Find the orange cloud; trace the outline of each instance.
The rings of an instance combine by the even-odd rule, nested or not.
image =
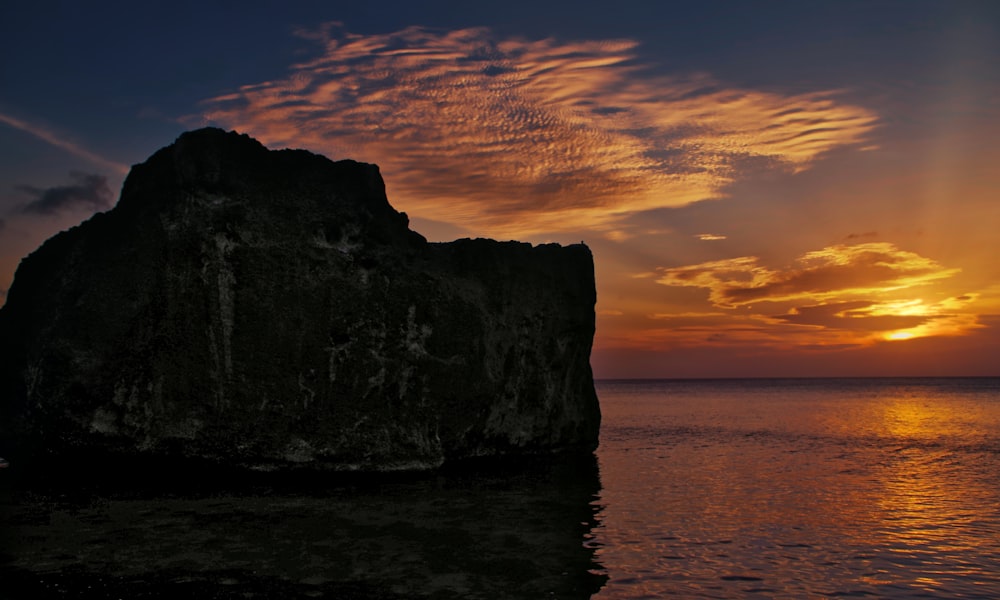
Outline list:
[[[705,323],[696,322],[688,324],[686,319],[670,320],[670,327],[650,327],[619,334],[603,334],[599,331],[595,344],[602,348],[624,348],[657,351],[675,348],[710,347],[748,348],[759,349],[765,347],[788,349],[809,346],[828,347],[834,342],[820,343],[825,336],[807,330],[769,325],[752,318],[730,318]]]
[[[898,248],[891,243],[876,242],[854,245],[838,245],[807,253],[795,261],[797,265],[781,270],[771,269],[761,265],[756,257],[742,257],[673,268],[660,269],[658,283],[671,286],[701,287],[710,290],[710,300],[717,306],[730,308],[765,301],[773,302],[802,300],[825,301],[844,296],[894,291],[926,284],[953,276],[961,270],[946,268],[932,260]]]
[[[880,331],[911,328],[922,324],[935,317],[925,315],[877,314],[871,314],[870,310],[874,305],[870,301],[859,300],[826,304],[795,307],[785,314],[774,316],[774,319],[792,324],[809,325],[826,328],[868,331]]]
[[[738,177],[748,158],[793,170],[806,168],[827,150],[865,142],[877,119],[870,111],[838,102],[834,92],[792,95],[729,88],[705,76],[674,78],[651,75],[637,63],[637,43],[629,40],[562,42],[552,40],[496,39],[486,28],[441,32],[412,27],[392,34],[364,36],[345,32],[336,23],[298,34],[321,47],[319,57],[291,67],[288,77],[257,83],[206,101],[204,113],[187,121],[214,123],[244,131],[273,146],[305,147],[329,155],[378,163],[385,174],[394,204],[420,217],[454,223],[481,234],[502,236],[591,227],[613,230],[616,220],[635,211],[682,205],[723,194],[721,189]]]
[[[943,305],[924,306],[926,313],[919,315],[899,315],[882,313],[889,305],[857,301],[794,308],[785,314],[771,316],[758,314],[720,313],[702,313],[658,314],[649,316],[657,321],[655,325],[626,330],[598,331],[597,337],[600,348],[625,348],[655,351],[686,347],[743,347],[754,350],[765,348],[800,351],[833,351],[868,346],[885,341],[899,341],[932,336],[959,336],[984,327],[974,313],[943,313]]]
[[[658,349],[673,347],[754,344],[763,347],[806,350],[840,349],[933,336],[958,336],[983,327],[978,316],[986,302],[981,292],[946,296],[942,289],[943,283],[961,270],[945,267],[933,260],[882,242],[833,246],[806,253],[789,266],[781,269],[766,267],[755,257],[740,257],[660,270],[654,275],[658,284],[707,289],[709,302],[723,311],[649,315],[658,324],[611,340],[612,346]],[[784,313],[770,312],[763,307],[783,307]],[[662,322],[669,322],[670,328],[663,328]]]

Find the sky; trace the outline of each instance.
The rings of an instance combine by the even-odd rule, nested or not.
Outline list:
[[[410,216],[412,228],[434,242],[470,237],[587,244],[594,252],[598,299],[592,367],[597,378],[1000,375],[1000,167],[1000,2],[950,0],[786,1],[447,2],[187,2],[0,2],[0,302],[21,258],[56,233],[114,206],[127,170],[187,130],[210,125],[249,134],[271,148],[292,147],[379,164],[392,205]]]

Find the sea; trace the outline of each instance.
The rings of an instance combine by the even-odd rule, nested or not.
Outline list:
[[[1000,598],[1000,379],[989,378],[895,379],[781,379],[666,381],[603,381],[597,386],[604,413],[599,460],[601,483],[593,539],[595,559],[609,578],[594,598]]]
[[[5,487],[0,508],[0,598],[449,598],[497,599],[502,598],[630,599],[649,598],[1000,598],[1000,378],[894,379],[607,380],[596,382],[604,418],[596,456],[530,460],[389,477],[310,480],[191,481],[136,491],[125,482],[121,489],[20,491]]]

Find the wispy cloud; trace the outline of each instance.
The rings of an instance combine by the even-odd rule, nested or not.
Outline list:
[[[721,321],[686,324],[684,319],[677,321],[671,320],[670,327],[649,327],[619,335],[598,333],[599,347],[604,348],[627,348],[651,351],[662,351],[668,349],[702,347],[719,347],[751,349],[757,351],[764,347],[791,349],[814,344],[821,337],[815,333],[767,324],[755,319],[730,317]]]
[[[552,40],[498,39],[486,28],[441,32],[412,27],[392,34],[365,36],[345,32],[335,23],[299,35],[320,47],[320,57],[292,67],[286,78],[257,83],[206,101],[204,113],[186,120],[190,124],[215,123],[247,132],[272,146],[306,147],[336,157],[348,157],[381,164],[394,204],[419,216],[457,223],[483,234],[498,235],[587,227],[608,227],[629,212],[686,204],[718,195],[751,163],[795,170],[806,168],[827,150],[865,142],[877,119],[869,110],[839,102],[835,92],[789,95],[728,87],[704,75],[673,78],[653,75],[638,62],[637,43],[629,40],[562,42]]]
[[[90,211],[106,210],[113,205],[114,197],[105,177],[101,175],[71,172],[70,177],[75,181],[70,184],[41,189],[27,185],[18,185],[16,189],[29,195],[32,199],[19,210],[24,213],[50,215],[69,210],[83,209]]]
[[[836,351],[895,341],[934,336],[960,336],[985,327],[985,318],[968,311],[975,300],[974,296],[948,298],[938,302],[926,303],[921,300],[910,300],[901,302],[856,300],[793,307],[783,314],[771,315],[746,310],[698,313],[660,313],[649,315],[650,322],[647,326],[628,331],[598,331],[600,346],[606,348],[628,348],[655,351],[688,347],[716,347],[743,348],[753,353],[765,348],[800,351]]]
[[[67,140],[46,128],[0,113],[0,122],[33,136],[49,144],[98,166],[108,169],[117,174],[124,175],[130,170],[128,166],[108,159],[90,151],[75,143]]]
[[[827,328],[872,331],[894,330],[918,326],[933,318],[927,315],[903,314],[872,314],[871,309],[877,305],[869,301],[860,300],[796,307],[785,314],[774,316],[776,320],[799,325],[808,325]]]
[[[707,288],[710,293],[710,300],[717,306],[730,308],[765,301],[826,301],[846,295],[893,291],[925,284],[954,276],[960,269],[946,268],[935,261],[911,252],[901,250],[891,243],[874,242],[854,245],[837,245],[810,252],[797,259],[794,265],[781,269],[774,269],[761,265],[757,257],[741,257],[686,266],[660,269],[657,282],[664,285]]]
[[[840,349],[919,337],[963,335],[982,327],[977,316],[980,294],[944,295],[942,285],[961,271],[881,241],[861,244],[831,246],[802,255],[790,265],[781,268],[765,267],[757,257],[739,257],[685,266],[660,269],[652,275],[657,283],[669,286],[702,288],[708,292],[708,303],[721,311],[715,312],[649,315],[657,322],[670,321],[670,329],[657,324],[635,338],[642,344],[683,345],[705,345],[749,343],[780,348]]]
[[[803,325],[829,330],[861,334],[862,339],[869,333],[868,339],[897,340],[936,335],[958,335],[980,327],[977,316],[964,311],[975,299],[975,295],[949,298],[937,303],[927,303],[920,299],[882,302],[858,301],[838,302],[820,305],[797,307],[785,314],[774,316],[775,320],[792,324]]]

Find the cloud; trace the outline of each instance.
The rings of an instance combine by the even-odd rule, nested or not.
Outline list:
[[[782,269],[772,269],[761,265],[757,257],[741,257],[686,266],[660,269],[656,281],[661,284],[671,286],[699,287],[708,289],[711,302],[717,306],[731,308],[763,301],[826,301],[847,295],[889,292],[926,284],[953,276],[961,270],[946,268],[934,261],[911,252],[901,250],[891,243],[875,242],[855,245],[837,245],[808,253],[797,259],[795,265]]]
[[[933,336],[961,336],[986,327],[983,317],[965,311],[976,299],[974,294],[963,300],[953,296],[936,303],[925,303],[921,300],[889,301],[854,300],[793,307],[786,314],[768,315],[747,311],[660,313],[648,315],[653,324],[630,331],[608,332],[597,330],[601,348],[627,348],[660,351],[679,348],[712,347],[744,348],[755,353],[764,348],[801,351],[835,351]]]
[[[776,320],[792,324],[861,332],[878,332],[908,329],[920,326],[943,316],[924,314],[879,314],[878,310],[881,306],[868,301],[854,301],[796,307],[786,314],[774,316]]]
[[[864,143],[878,120],[869,110],[839,102],[835,92],[789,95],[728,87],[704,75],[669,77],[654,75],[637,61],[637,43],[630,40],[562,42],[552,40],[498,39],[487,28],[440,32],[416,27],[389,34],[364,36],[343,31],[337,23],[298,34],[320,49],[319,57],[293,66],[285,78],[256,83],[205,101],[203,113],[184,119],[189,125],[213,123],[246,132],[272,146],[305,147],[328,155],[378,163],[385,174],[393,203],[419,217],[452,222],[482,234],[499,236],[587,227],[614,229],[614,223],[629,213],[667,206],[678,206],[721,195],[749,163],[800,171],[834,148]]]
[[[616,229],[612,229],[604,232],[603,237],[608,240],[615,242],[621,242],[630,239],[631,235],[627,232],[622,230]]]
[[[723,240],[727,239],[727,236],[718,234],[704,233],[694,236],[698,239],[704,241],[714,241]]]
[[[619,335],[599,335],[599,348],[627,348],[651,351],[661,351],[680,348],[712,347],[741,348],[757,351],[764,347],[789,349],[810,346],[828,346],[814,343],[823,336],[812,332],[754,322],[750,319],[729,319],[703,324],[673,324],[669,327],[657,327],[645,328]]]
[[[19,190],[29,195],[33,198],[19,210],[24,213],[33,214],[50,215],[65,211],[81,209],[89,211],[98,211],[110,208],[113,203],[113,194],[107,183],[107,178],[103,175],[73,172],[69,173],[75,183],[43,189],[25,185],[15,186]]]
[[[874,325],[878,324],[879,320],[885,320],[885,327],[871,327],[872,331],[881,330],[880,338],[884,340],[901,340],[933,336],[951,336],[964,335],[974,330],[982,329],[981,317],[970,310],[979,303],[981,294],[970,293],[946,298],[939,301],[928,303],[921,299],[900,300],[875,303],[868,307],[850,312],[846,316],[855,320],[867,321]]]
[[[681,313],[655,313],[648,315],[648,318],[656,320],[668,320],[675,321],[696,319],[694,320],[701,320],[708,319],[710,323],[716,321],[718,317],[724,317],[729,316],[724,312],[683,312]]]
[[[88,150],[77,144],[67,140],[43,127],[0,113],[0,122],[33,136],[49,144],[85,160],[95,165],[100,166],[122,175],[126,174],[129,170],[128,166],[108,159]]]
[[[789,349],[840,349],[933,336],[961,336],[983,327],[973,307],[982,305],[983,293],[942,294],[944,282],[961,271],[946,267],[933,260],[883,242],[832,246],[806,253],[784,268],[765,267],[757,257],[739,257],[679,267],[659,269],[654,276],[660,285],[701,288],[708,291],[708,302],[722,311],[701,313],[655,314],[650,318],[671,321],[671,329],[653,328],[636,339],[658,340],[662,347],[727,343],[743,343]],[[785,313],[773,314],[774,306],[782,306]]]

